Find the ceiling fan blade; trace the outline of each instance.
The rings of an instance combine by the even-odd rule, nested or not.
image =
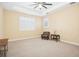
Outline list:
[[[32,3],[38,4],[42,3],[40,2],[34,2]]]
[[[39,7],[38,6],[38,5],[34,7],[35,8]]]
[[[47,8],[47,7],[43,5],[42,5],[46,10]]]
[[[51,4],[43,4],[46,5],[53,5]]]

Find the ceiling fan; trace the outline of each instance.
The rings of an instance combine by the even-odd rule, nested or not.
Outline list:
[[[33,2],[32,6],[33,4],[34,6],[35,4],[34,9],[38,7],[41,11],[42,7],[46,9],[48,9],[47,5],[48,6],[51,6],[52,4],[53,3],[41,2]]]

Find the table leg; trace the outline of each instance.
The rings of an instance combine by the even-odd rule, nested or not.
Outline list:
[[[4,57],[6,57],[6,46],[4,46]]]

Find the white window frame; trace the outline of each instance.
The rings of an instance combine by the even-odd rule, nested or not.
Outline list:
[[[20,16],[19,19],[19,30],[22,31],[34,31],[36,28],[36,21],[34,17],[30,17]]]
[[[48,17],[44,17],[43,22],[43,28],[48,28],[49,27],[48,22]]]

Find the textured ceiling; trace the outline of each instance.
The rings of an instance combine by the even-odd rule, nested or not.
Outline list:
[[[0,3],[5,9],[14,10],[27,13],[38,15],[42,15],[41,16],[46,14],[47,12],[51,12],[50,11],[60,7],[66,4],[69,4],[66,2],[67,3],[63,2],[47,2],[53,4],[52,6],[47,6],[46,4],[47,9],[43,8],[41,10],[38,8],[33,8],[36,6],[31,4],[35,4],[32,2],[2,2],[4,3]]]

